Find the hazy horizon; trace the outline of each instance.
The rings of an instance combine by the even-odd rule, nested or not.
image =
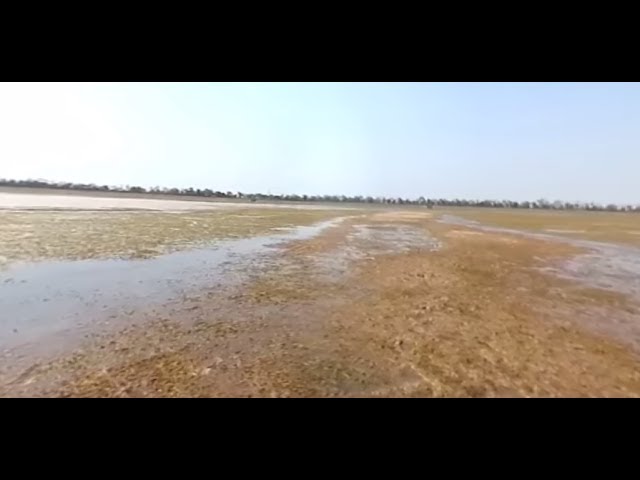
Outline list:
[[[640,204],[637,180],[640,176],[640,88],[637,84],[543,83],[458,84],[426,83],[330,83],[219,84],[215,83],[54,84],[0,83],[0,178],[41,179],[82,183],[194,188],[253,193],[443,198],[532,200],[539,199],[608,203]]]

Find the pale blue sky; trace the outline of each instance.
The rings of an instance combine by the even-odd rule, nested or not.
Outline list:
[[[532,200],[540,198],[605,202],[640,203],[640,84],[503,83],[469,84],[398,83],[340,84],[311,83],[301,84],[7,84],[0,84],[0,178],[37,178],[104,184],[193,187],[250,192],[444,197]]]

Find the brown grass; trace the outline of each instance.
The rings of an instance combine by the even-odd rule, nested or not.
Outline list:
[[[293,356],[289,350],[269,359],[262,368],[262,377],[272,385],[287,385],[286,394],[320,396],[489,396],[524,396],[565,397],[640,396],[640,371],[637,357],[621,345],[584,329],[577,311],[586,304],[599,305],[610,316],[629,306],[628,299],[614,293],[583,288],[534,271],[534,256],[551,261],[576,253],[576,249],[563,245],[484,234],[480,236],[451,235],[446,227],[431,225],[450,239],[447,248],[434,254],[411,254],[382,257],[360,266],[348,289],[349,302],[328,316],[323,337],[305,338],[310,354]],[[365,284],[370,291],[365,297],[355,293],[354,285]]]
[[[360,276],[375,281],[379,296],[372,302],[368,299],[338,313],[333,321],[337,329],[346,332],[354,346],[352,350],[366,349],[379,356],[386,356],[392,363],[405,364],[421,379],[412,389],[411,395],[427,396],[637,396],[640,392],[640,372],[636,358],[621,346],[582,330],[570,313],[578,306],[593,298],[593,292],[582,289],[569,289],[560,281],[531,270],[533,256],[551,259],[573,253],[564,246],[522,240],[505,244],[500,237],[487,235],[470,241],[461,238],[449,242],[447,249],[432,255],[411,255],[391,257],[361,269]],[[605,293],[603,303],[613,306],[624,304],[626,299]]]
[[[628,212],[553,211],[543,210],[503,209],[479,208],[450,208],[436,210],[438,214],[446,213],[471,220],[475,220],[485,224],[509,228],[544,232],[552,229],[551,233],[597,241],[619,243],[640,246],[640,214]]]
[[[27,212],[8,211],[0,212],[0,265],[18,260],[67,259],[80,259],[114,257],[135,258],[146,258],[178,249],[207,244],[218,240],[267,234],[277,227],[290,227],[310,224],[338,216],[344,212],[323,210],[281,209],[248,209],[205,211],[188,211],[179,213],[138,211],[130,212],[71,212],[67,211]]]

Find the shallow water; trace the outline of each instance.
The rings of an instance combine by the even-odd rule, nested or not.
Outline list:
[[[515,234],[543,240],[562,242],[586,249],[587,253],[578,255],[556,266],[545,269],[563,277],[578,281],[588,286],[623,293],[640,301],[640,248],[579,239],[546,233],[541,233],[484,225],[477,222],[449,215],[443,215],[440,220],[445,223],[464,226],[488,232]]]
[[[423,249],[434,250],[439,248],[440,244],[436,239],[432,237],[423,229],[410,226],[389,224],[391,225],[358,225],[354,234],[349,237],[350,240],[363,243],[367,247],[366,250],[369,254],[379,254],[403,252],[413,249]]]
[[[149,259],[134,260],[114,259],[67,261],[48,261],[35,263],[15,264],[0,273],[0,350],[41,340],[47,335],[87,325],[130,313],[139,308],[180,298],[195,289],[214,288],[218,285],[230,286],[242,282],[251,271],[251,266],[257,266],[275,252],[269,248],[285,241],[311,238],[326,228],[336,224],[340,218],[308,226],[297,227],[278,234],[218,242],[209,247],[181,251]]]
[[[346,243],[338,249],[327,253],[315,255],[315,273],[318,278],[325,280],[339,280],[350,271],[353,262],[361,260],[374,260],[376,255],[381,255],[402,253],[414,250],[424,250],[433,251],[440,248],[440,242],[432,236],[425,229],[410,226],[393,224],[385,224],[381,225],[354,225],[352,231],[346,236]]]

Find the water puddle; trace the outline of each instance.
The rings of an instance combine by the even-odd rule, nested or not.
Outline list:
[[[149,259],[128,260],[112,259],[69,261],[49,261],[34,263],[15,264],[0,272],[0,351],[28,343],[40,341],[47,335],[78,328],[133,313],[136,309],[181,298],[194,289],[241,284],[261,262],[266,262],[277,250],[270,248],[287,241],[310,239],[323,230],[340,222],[340,218],[308,226],[301,226],[267,236],[220,241],[209,247],[180,251]]]

